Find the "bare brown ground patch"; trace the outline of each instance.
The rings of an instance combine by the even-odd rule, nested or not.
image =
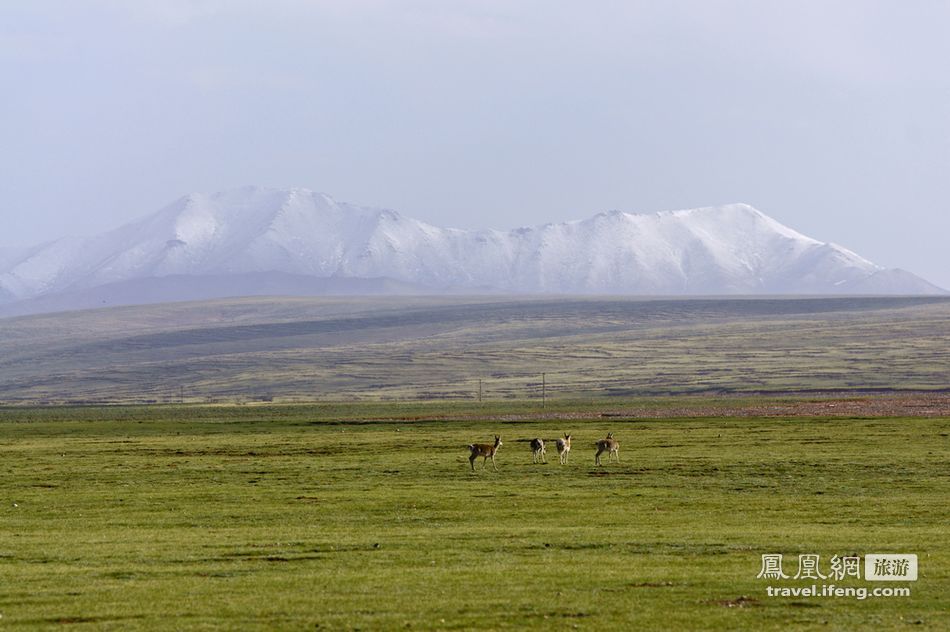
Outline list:
[[[804,398],[748,401],[738,398],[733,402],[726,398],[710,403],[709,399],[701,398],[668,406],[638,405],[591,411],[561,412],[556,411],[486,416],[473,415],[464,417],[502,421],[526,421],[538,419],[556,419],[575,420],[607,418],[630,419],[705,418],[711,417],[842,418],[871,418],[908,417],[929,418],[950,416],[950,393],[933,393],[854,395],[834,394]]]

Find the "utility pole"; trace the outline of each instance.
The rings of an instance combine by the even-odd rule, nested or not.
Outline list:
[[[478,379],[478,402],[481,403],[482,401],[482,379]]]
[[[180,385],[179,390],[180,400],[180,404],[183,404],[183,385]]]
[[[542,408],[545,408],[546,400],[546,373],[542,373]]]

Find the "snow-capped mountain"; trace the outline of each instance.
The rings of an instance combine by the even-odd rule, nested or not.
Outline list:
[[[354,206],[308,190],[247,187],[211,194],[192,194],[143,219],[89,238],[67,238],[25,249],[0,251],[0,303],[67,294],[75,296],[90,290],[119,284],[127,291],[133,282],[173,277],[184,289],[192,278],[216,278],[275,273],[297,277],[343,280],[390,279],[402,291],[641,294],[822,294],[942,294],[942,290],[907,272],[885,269],[844,248],[804,236],[745,204],[646,214],[609,211],[584,220],[515,229],[470,231],[437,227],[390,211]],[[261,293],[249,286],[248,294]]]

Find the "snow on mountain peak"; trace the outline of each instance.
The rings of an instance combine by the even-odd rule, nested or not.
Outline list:
[[[85,240],[67,239],[5,255],[0,263],[0,300],[16,300],[121,281],[176,275],[192,276],[273,272],[319,277],[387,278],[435,289],[524,292],[656,294],[815,293],[881,292],[930,293],[941,291],[908,273],[881,275],[882,268],[844,248],[811,239],[743,203],[644,214],[611,210],[580,220],[513,229],[469,231],[436,227],[389,210],[359,207],[304,188],[281,189],[247,186],[211,194],[193,193],[140,220]]]

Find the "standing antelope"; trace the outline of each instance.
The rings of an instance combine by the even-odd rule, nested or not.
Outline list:
[[[475,471],[474,464],[475,459],[480,456],[483,457],[483,469],[489,457],[492,461],[493,467],[497,472],[497,467],[495,463],[495,454],[502,443],[499,436],[495,434],[495,440],[494,444],[469,444],[468,447],[471,453],[469,458],[472,471]]]
[[[571,448],[571,435],[565,434],[563,439],[561,438],[557,439],[556,444],[560,463],[564,464],[568,462],[569,453]]]
[[[597,450],[595,457],[595,464],[599,466],[601,463],[601,453],[608,452],[608,463],[609,463],[611,455],[616,455],[619,464],[619,449],[620,445],[618,441],[613,438],[612,432],[609,432],[605,439],[596,442]]]
[[[541,462],[546,464],[546,457],[545,459],[546,452],[544,442],[541,438],[534,438],[530,443],[533,454],[533,463],[537,463],[540,459]]]

